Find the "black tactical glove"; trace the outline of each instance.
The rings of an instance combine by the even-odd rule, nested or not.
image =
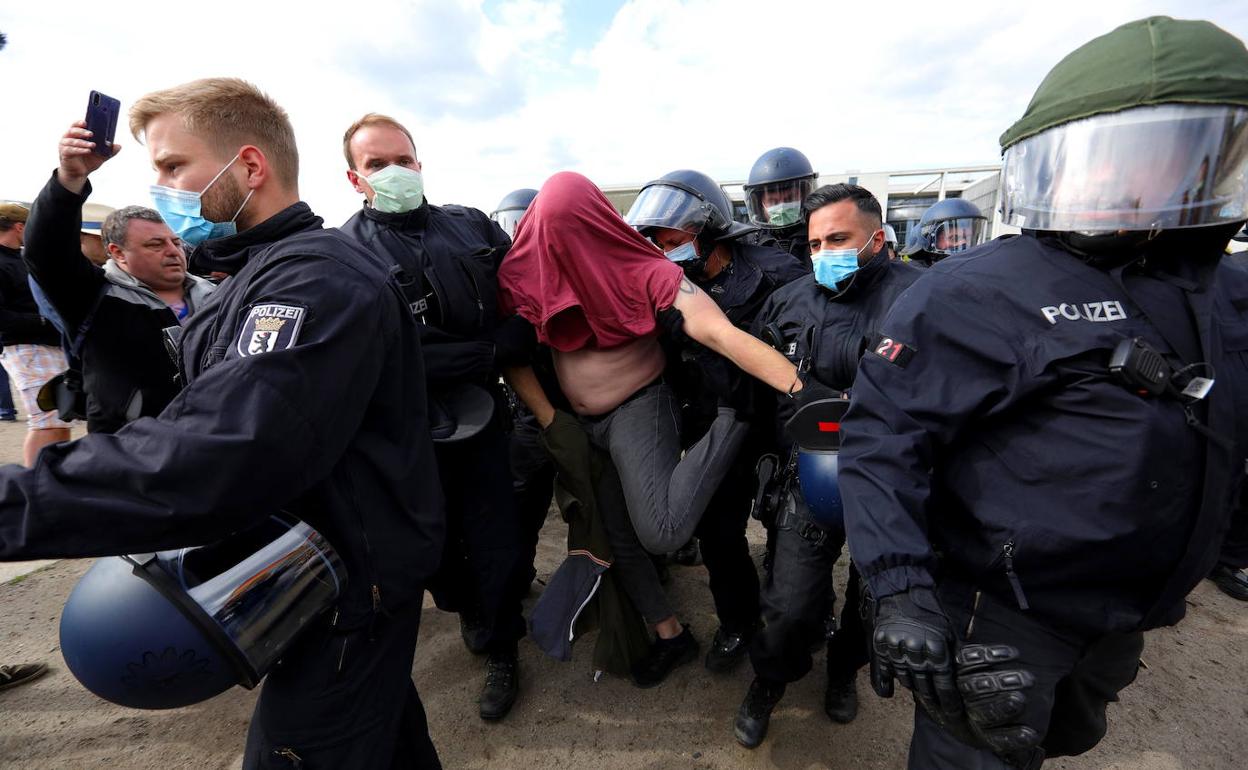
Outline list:
[[[955,729],[958,723],[964,722],[962,701],[955,681],[954,660],[956,640],[950,624],[930,588],[911,588],[908,592],[889,595],[879,600],[871,648],[872,686],[880,697],[893,697],[893,678],[912,691],[920,704],[935,721],[961,738],[966,733]]]
[[[1031,673],[1011,665],[1018,657],[1018,650],[1008,645],[989,645],[969,644],[962,647],[956,655],[957,685],[962,696],[969,727],[977,743],[1002,756],[1032,749],[1039,744],[1040,737],[1034,729],[1021,722],[1026,702],[1024,691],[1035,683]]]
[[[656,316],[656,323],[662,333],[682,347],[695,343],[685,332],[683,313],[673,306],[657,311]]]
[[[491,334],[491,341],[494,347],[494,363],[495,367],[510,366],[521,366],[529,363],[536,346],[536,334],[532,325],[520,315],[513,315],[501,321]]]
[[[810,374],[799,375],[804,383],[802,389],[793,393],[796,409],[800,409],[813,402],[828,399],[840,399],[843,395],[842,391],[836,390],[825,385]]]

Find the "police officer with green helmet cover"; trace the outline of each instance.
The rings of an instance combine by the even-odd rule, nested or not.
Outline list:
[[[1248,561],[1241,533],[1244,508],[1236,505],[1248,455],[1248,274],[1226,263],[1223,248],[1248,218],[1248,52],[1241,41],[1210,23],[1154,17],[1125,24],[1066,55],[1044,79],[1022,118],[1003,134],[1003,218],[1023,233],[948,256],[928,269],[893,305],[858,368],[838,471],[851,553],[873,598],[872,685],[881,696],[892,696],[895,681],[911,690],[917,704],[909,768],[1038,768],[1046,758],[1086,753],[1106,735],[1106,706],[1136,678],[1146,630],[1181,621],[1187,595],[1220,559],[1240,568]]]

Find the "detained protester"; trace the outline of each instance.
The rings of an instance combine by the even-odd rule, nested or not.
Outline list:
[[[38,402],[38,393],[50,380],[66,369],[66,358],[60,347],[61,334],[39,311],[30,288],[28,271],[23,261],[22,252],[29,210],[24,204],[0,202],[0,347],[0,363],[18,392],[28,416],[28,430],[23,446],[24,464],[32,466],[41,449],[52,444],[70,440],[70,426],[52,411],[41,408]]]
[[[764,152],[751,167],[744,189],[749,221],[760,229],[750,237],[756,244],[772,246],[789,253],[809,268],[810,264],[810,253],[807,247],[806,225],[801,215],[802,202],[817,186],[817,175],[806,156],[795,148],[779,147]]]
[[[850,391],[860,358],[894,300],[921,274],[917,268],[888,258],[880,202],[867,190],[856,185],[838,184],[818,188],[802,203],[815,273],[775,291],[757,315],[752,331],[775,346],[805,374],[811,395],[818,388]],[[738,712],[733,731],[738,741],[752,749],[764,740],[771,714],[789,684],[803,678],[812,668],[811,645],[823,641],[832,594],[832,570],[845,542],[844,522],[812,516],[787,460],[784,467],[772,467],[765,482],[781,490],[779,510],[775,512],[775,557],[763,593],[763,627],[748,650],[756,675]],[[859,614],[858,574],[852,563],[838,628],[827,642],[825,713],[834,722],[849,723],[857,714],[856,673],[866,662],[867,643]],[[777,398],[774,430],[779,434],[795,410],[791,399]],[[791,456],[787,446],[777,457]]]
[[[927,267],[944,258],[983,243],[986,234],[987,220],[978,207],[969,201],[959,198],[947,198],[928,207],[912,231],[915,235],[912,241],[910,237],[901,254],[920,266]]]
[[[392,118],[370,112],[346,131],[343,142],[348,181],[366,198],[361,209],[342,226],[344,232],[403,271],[400,280],[419,324],[426,374],[435,409],[433,427],[436,439],[452,427],[453,417],[439,410],[443,399],[473,386],[489,393],[486,428],[468,439],[434,445],[442,487],[447,503],[447,538],[441,566],[429,587],[440,609],[459,613],[465,643],[473,653],[487,653],[486,680],[478,702],[481,719],[499,720],[509,712],[519,693],[517,643],[526,631],[520,603],[527,586],[520,527],[515,508],[509,464],[507,399],[499,384],[500,366],[527,363],[533,345],[531,327],[519,319],[500,319],[497,313],[496,271],[511,242],[505,233],[481,211],[459,205],[432,205],[425,197],[421,168],[410,132]]]
[[[249,732],[242,767],[440,767],[411,677],[424,583],[438,563],[443,531],[441,502],[425,411],[424,378],[417,328],[388,264],[320,221],[298,197],[298,152],[287,113],[253,86],[237,79],[205,79],[145,95],[130,108],[131,131],[145,139],[157,177],[152,196],[171,214],[176,235],[196,247],[189,259],[193,271],[225,271],[232,276],[186,324],[178,359],[186,387],[159,416],[136,419],[112,435],[94,435],[46,449],[33,469],[0,468],[0,560],[136,553],[205,544],[269,519],[280,509],[312,526],[331,543],[349,576],[332,609],[313,617],[265,678]],[[154,679],[134,677],[132,687],[161,696],[215,674],[210,661],[175,647],[176,661]],[[146,637],[146,649],[163,648],[166,626],[140,626],[141,613],[128,625],[104,621],[97,634],[132,633]],[[90,137],[67,137],[61,152],[81,156],[96,146]],[[138,646],[132,673],[147,663]],[[85,643],[70,636],[61,645]]]
[[[1045,758],[1081,754],[1095,746],[1106,733],[1106,707],[1137,675],[1145,630],[1176,623],[1185,615],[1185,597],[1218,561],[1248,453],[1248,276],[1221,263],[1226,243],[1248,217],[1248,52],[1242,42],[1208,22],[1152,17],[1124,25],[1066,55],[1041,83],[1022,118],[1004,133],[1003,216],[1024,231],[934,264],[894,305],[861,363],[844,429],[840,471],[851,552],[874,599],[873,686],[887,698],[898,680],[916,699],[911,768],[1036,768]],[[1248,564],[1248,553],[1239,552],[1231,566]]]
[[[214,288],[209,281],[189,274],[182,242],[156,210],[130,205],[107,215],[100,234],[109,259],[99,268],[79,249],[83,207],[92,189],[88,178],[108,159],[75,144],[91,139],[83,121],[78,121],[60,139],[60,164],[31,207],[25,262],[62,323],[73,359],[79,362],[89,432],[114,432],[137,417],[158,415],[178,393],[177,368],[166,349],[166,329],[182,325],[202,304]]]
[[[662,379],[665,359],[657,338],[663,328],[689,336],[781,392],[800,390],[795,368],[778,354],[733,325],[708,296],[685,278],[683,271],[623,220],[597,187],[579,174],[563,172],[548,180],[533,203],[499,275],[500,303],[506,312],[515,311],[535,326],[538,340],[551,349],[558,383],[577,416],[558,414],[529,368],[509,371],[510,384],[535,415],[549,441],[553,424],[580,426],[594,445],[608,452],[619,476],[633,530],[606,523],[618,535],[611,541],[617,571],[632,601],[659,635],[649,654],[634,667],[633,680],[640,686],[656,686],[677,665],[693,660],[699,647],[687,627],[682,627],[668,604],[646,551],[665,554],[687,542],[740,446],[747,428],[732,408],[722,407],[707,433],[681,457],[680,419],[670,387]]]
[[[744,239],[754,228],[732,221],[730,200],[717,183],[704,173],[678,169],[644,186],[625,218],[683,270],[687,279],[711,298],[733,325],[747,330],[762,304],[777,288],[809,273],[800,261],[776,247],[747,244]],[[759,581],[745,535],[753,493],[754,465],[770,442],[771,431],[754,420],[751,430],[695,530],[709,578],[709,584],[720,623],[704,662],[709,671],[729,671],[744,658],[759,621]],[[699,345],[667,340],[668,363],[664,374],[681,408],[681,446],[692,446],[703,436],[716,417],[720,402],[748,409],[755,382],[721,356]]]

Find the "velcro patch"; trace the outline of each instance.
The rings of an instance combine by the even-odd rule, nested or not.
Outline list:
[[[901,368],[905,368],[915,355],[915,349],[891,337],[880,335],[875,340],[870,347],[871,352],[889,362]]]
[[[242,327],[236,346],[239,355],[245,357],[287,349],[296,343],[306,311],[303,307],[281,304],[265,304],[252,307]]]

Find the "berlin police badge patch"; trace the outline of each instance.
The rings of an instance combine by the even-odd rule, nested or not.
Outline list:
[[[244,357],[253,356],[290,348],[296,343],[306,309],[302,307],[279,304],[265,304],[255,306],[251,309],[244,323],[236,345],[238,354]]]

